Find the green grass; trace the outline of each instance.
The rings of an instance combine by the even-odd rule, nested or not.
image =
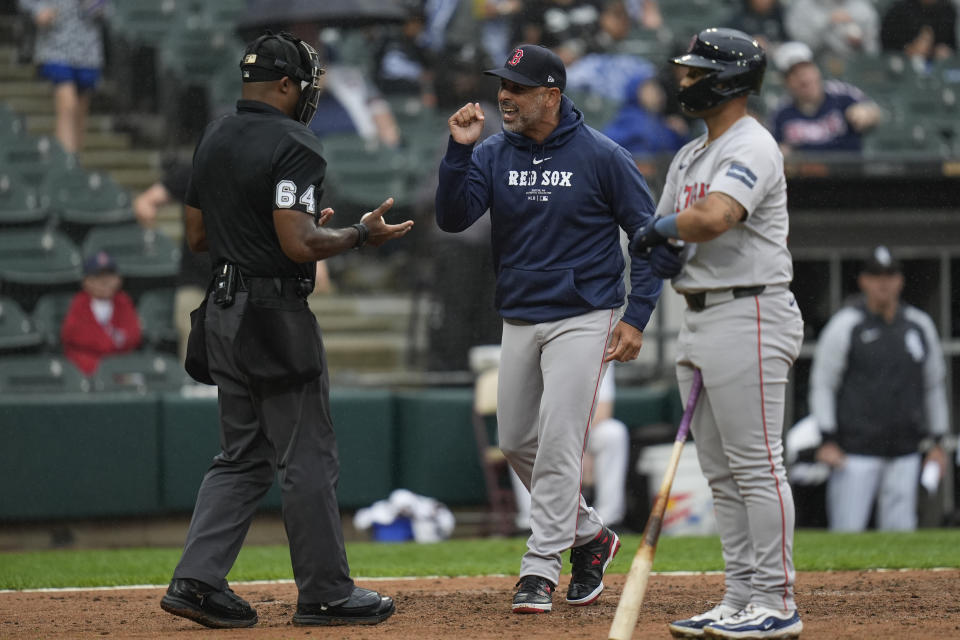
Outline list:
[[[139,549],[76,551],[64,550],[0,554],[0,589],[103,586],[168,583],[179,556],[180,549]],[[924,529],[909,533],[834,534],[822,531],[804,530],[796,533],[795,561],[798,571],[960,567],[960,529]],[[492,539],[458,539],[431,545],[354,542],[347,545],[352,574],[357,577],[490,575],[495,574],[515,575],[526,541],[520,538]],[[715,571],[723,569],[718,537],[668,537],[660,540],[654,566],[655,571]],[[228,579],[235,581],[292,578],[288,549],[284,546],[252,546],[243,549]],[[625,535],[623,539],[623,548],[609,570],[614,573],[626,573],[640,540],[639,535]]]

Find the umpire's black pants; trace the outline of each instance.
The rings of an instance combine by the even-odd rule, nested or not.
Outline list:
[[[193,578],[223,589],[226,585],[225,577],[234,563],[258,505],[278,473],[282,493],[283,515],[300,602],[312,603],[336,601],[348,597],[353,588],[343,542],[339,511],[335,492],[339,470],[335,438],[329,411],[329,381],[324,357],[322,377],[303,385],[252,386],[238,370],[233,355],[233,343],[247,299],[247,292],[238,292],[233,306],[222,308],[210,302],[206,310],[206,339],[211,374],[219,389],[220,451],[202,481],[182,556],[173,578]]]

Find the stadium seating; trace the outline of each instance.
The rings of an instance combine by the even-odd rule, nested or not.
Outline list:
[[[30,184],[41,184],[48,172],[55,169],[67,170],[74,165],[75,160],[67,154],[56,140],[49,136],[35,136],[28,133],[5,138],[0,146],[0,165],[6,166],[9,170],[17,173]]]
[[[140,318],[143,337],[145,344],[155,349],[161,350],[171,347],[175,349],[179,339],[179,335],[174,325],[174,290],[169,288],[150,289],[142,293],[137,304],[137,310]]]
[[[50,205],[61,221],[67,225],[85,229],[100,224],[111,224],[134,221],[130,194],[116,183],[108,174],[100,171],[86,171],[78,166],[67,169],[52,168],[46,172],[43,190],[50,195]]]
[[[54,394],[76,392],[86,392],[90,390],[90,383],[70,361],[62,357],[48,354],[33,354],[0,357],[0,394]]]
[[[97,369],[91,379],[93,391],[131,391],[139,393],[169,391],[178,391],[190,381],[179,360],[170,354],[148,351],[133,352],[105,357],[101,360]]]
[[[60,231],[45,229],[11,229],[0,233],[0,288],[3,294],[16,298],[19,303],[27,309],[32,309],[38,297],[44,293],[57,290],[76,290],[81,278],[81,255],[75,244]]]
[[[366,147],[362,139],[354,135],[332,135],[322,138],[325,156],[328,162],[327,174],[332,192],[332,200],[351,220],[338,216],[341,225],[357,222],[353,218],[380,205],[388,197],[393,196],[398,204],[409,202],[408,194],[411,186],[411,162],[402,150]]]
[[[179,17],[176,0],[124,0],[120,2],[111,3],[110,23],[115,32],[134,42],[146,45],[157,45],[176,23]]]
[[[30,318],[23,310],[17,302],[11,298],[0,296],[0,353],[6,354],[31,350],[38,348],[43,343],[43,337],[37,330]]]
[[[63,322],[76,291],[64,291],[45,294],[39,297],[32,312],[32,319],[34,326],[41,337],[45,350],[53,352],[60,350],[60,333]]]
[[[176,276],[179,269],[180,249],[169,236],[159,230],[147,229],[135,224],[127,224],[95,227],[88,234],[83,243],[84,255],[90,255],[104,249],[116,262],[119,273],[126,278],[162,279]]]
[[[37,225],[45,221],[49,214],[49,196],[36,193],[18,174],[4,167],[0,167],[0,226],[4,227]]]
[[[25,130],[24,118],[19,114],[13,111],[10,107],[3,103],[0,103],[0,143],[17,136],[22,135]]]

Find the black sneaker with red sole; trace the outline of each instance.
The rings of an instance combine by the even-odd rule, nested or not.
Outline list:
[[[583,606],[591,604],[597,600],[604,588],[602,578],[608,566],[620,548],[620,540],[616,533],[605,526],[594,539],[587,543],[571,549],[570,559],[572,567],[572,574],[566,597],[567,604],[578,606]]]
[[[540,576],[533,575],[521,576],[517,584],[517,590],[513,598],[512,609],[513,613],[549,613],[552,609],[552,595],[556,586],[550,581]]]

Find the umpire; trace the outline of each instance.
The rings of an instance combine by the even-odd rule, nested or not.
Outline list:
[[[395,610],[392,599],[355,586],[349,575],[336,496],[339,466],[329,407],[329,382],[319,329],[305,299],[313,287],[314,262],[366,244],[377,246],[408,233],[412,221],[390,226],[381,219],[394,202],[389,199],[350,228],[323,228],[334,210],[318,210],[326,164],[320,144],[307,127],[316,110],[322,70],[313,47],[287,33],[265,34],[247,46],[241,65],[243,86],[236,112],[208,124],[194,153],[192,178],[186,194],[185,236],[192,251],[209,251],[215,274],[203,304],[192,314],[193,326],[188,344],[187,369],[197,380],[218,385],[221,451],[215,458],[201,485],[182,556],[160,607],[209,627],[250,627],[258,621],[256,610],[229,589],[225,578],[234,563],[259,502],[279,474],[285,523],[298,596],[294,625],[373,624],[387,619]]]

